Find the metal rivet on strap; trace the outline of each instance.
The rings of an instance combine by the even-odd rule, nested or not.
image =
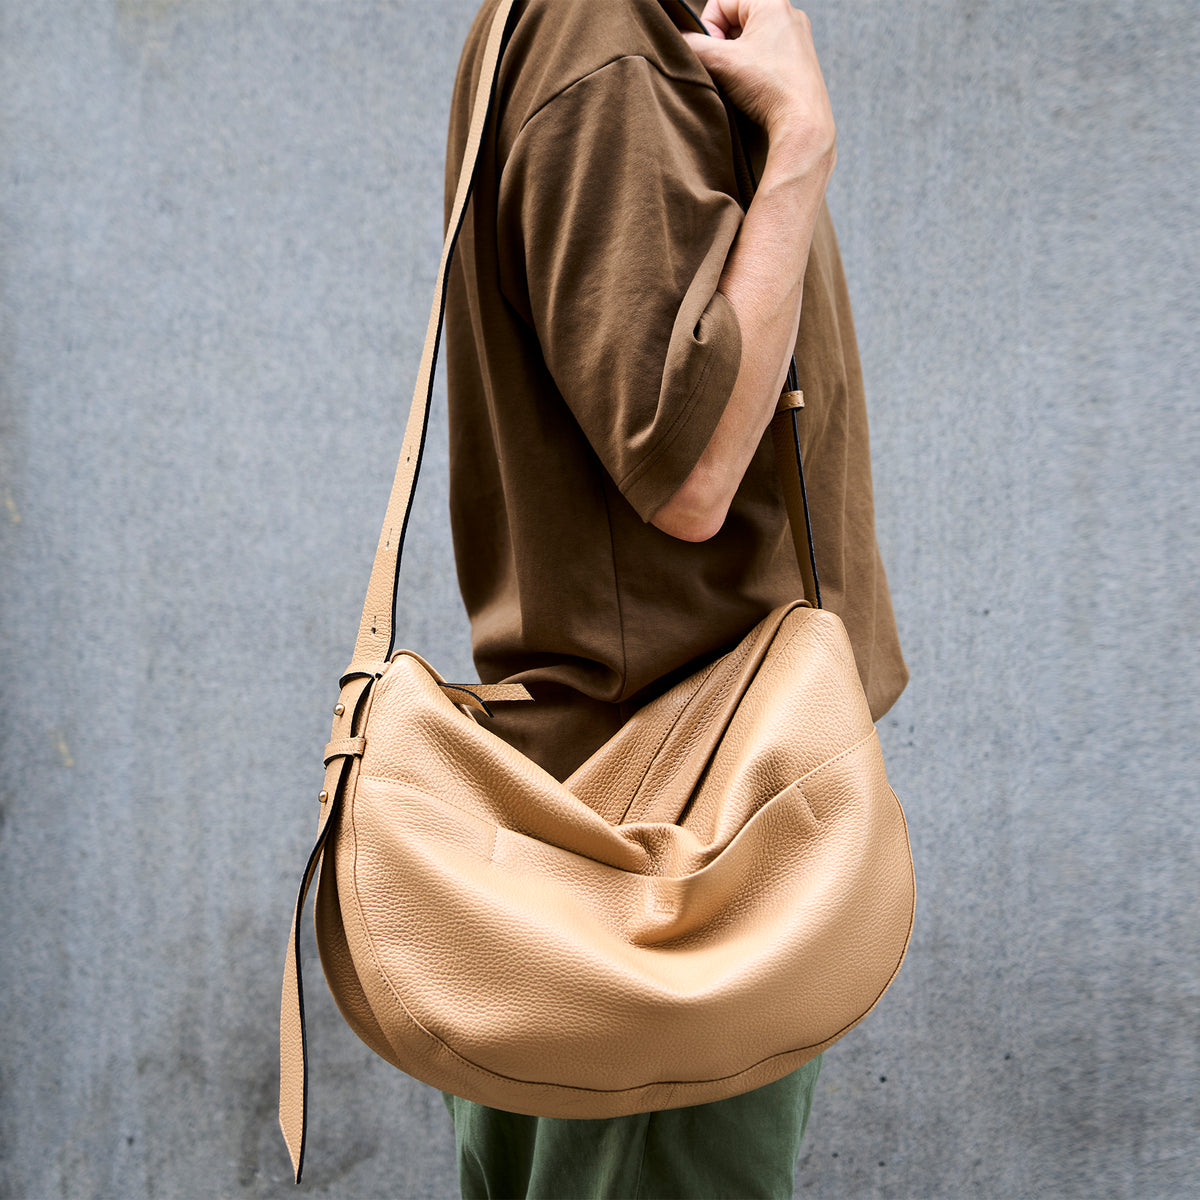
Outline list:
[[[329,796],[327,790],[322,789],[319,794],[318,799],[321,804],[325,804],[328,800]]]
[[[340,701],[333,707],[334,714],[340,717],[345,713],[345,706]]]

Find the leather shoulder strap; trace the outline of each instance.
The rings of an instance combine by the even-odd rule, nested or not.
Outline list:
[[[513,0],[501,0],[493,19],[484,52],[465,149],[439,267],[423,351],[402,446],[367,591],[351,666],[357,663],[387,660],[394,647],[394,601],[403,543],[411,513],[413,495],[423,453],[434,382],[434,374],[444,314],[446,284],[451,257],[462,224],[478,160],[483,134],[493,99],[497,71]]]

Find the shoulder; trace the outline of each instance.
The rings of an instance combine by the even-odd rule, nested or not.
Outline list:
[[[680,35],[680,29],[693,27],[685,4],[655,0],[517,0],[497,82],[500,117],[496,146],[501,160],[527,122],[556,98],[608,66],[627,59],[643,59],[660,76],[684,84],[698,85],[716,93],[712,80]],[[478,61],[498,0],[486,0],[477,16],[464,49],[456,91],[478,76]]]

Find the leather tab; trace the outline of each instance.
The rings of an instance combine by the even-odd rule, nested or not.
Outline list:
[[[330,741],[325,748],[324,757],[324,764],[327,768],[335,759],[349,757],[361,757],[365,749],[366,739],[361,736]]]
[[[382,675],[390,664],[386,661],[353,662],[339,680],[339,687],[344,688],[350,680],[358,678],[376,678]]]
[[[452,684],[443,682],[439,685],[453,701],[489,716],[493,715],[489,707],[490,703],[532,701],[533,697],[522,684]]]
[[[479,683],[463,684],[441,683],[441,688],[448,690],[468,692],[484,702],[505,702],[532,701],[533,697],[523,684],[487,684]]]
[[[775,411],[776,415],[796,409],[805,408],[803,392],[797,389],[786,389],[781,394]]]

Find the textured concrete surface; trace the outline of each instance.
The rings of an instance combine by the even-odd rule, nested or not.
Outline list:
[[[420,345],[439,238],[444,121],[453,69],[472,1],[4,0],[0,4],[0,639],[4,705],[0,898],[0,1192],[13,1197],[260,1197],[292,1191],[275,1117],[277,988],[290,901],[310,835],[329,703],[348,654]],[[1196,1195],[1197,1063],[1197,524],[1199,24],[1185,0],[1075,4],[814,1],[811,10],[839,123],[841,156],[830,196],[850,279],[871,400],[880,526],[914,683],[882,727],[893,780],[907,805],[920,884],[918,923],[907,967],[878,1013],[829,1055],[797,1180],[797,1194],[861,1200],[1039,1196],[1171,1200]],[[452,1136],[438,1096],[377,1062],[343,1025],[315,974],[310,985],[313,1120],[306,1194],[355,1199],[453,1196]],[[471,670],[444,526],[444,439],[435,431],[402,597],[402,637],[454,676]]]

